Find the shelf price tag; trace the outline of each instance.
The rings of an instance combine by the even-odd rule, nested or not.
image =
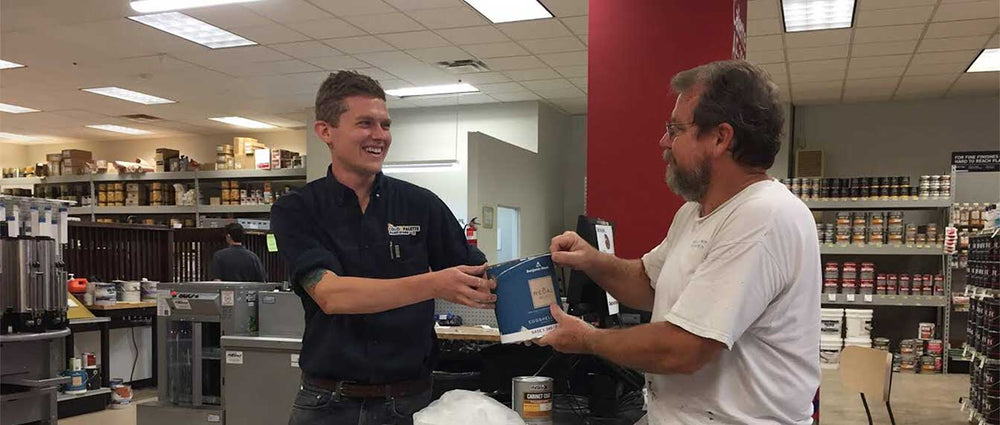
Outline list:
[[[864,301],[869,303],[873,301],[873,296],[869,294],[865,294],[864,297]]]
[[[855,300],[855,294],[846,294],[846,301],[850,302],[854,302]]]
[[[827,297],[828,301],[833,302],[835,302],[837,298],[836,294],[827,294]]]

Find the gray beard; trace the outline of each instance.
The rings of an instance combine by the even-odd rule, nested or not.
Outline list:
[[[688,201],[700,202],[704,197],[707,192],[709,186],[711,173],[711,163],[706,160],[696,166],[694,170],[690,171],[681,169],[673,159],[669,151],[665,151],[663,157],[669,164],[666,170],[666,182],[668,186],[674,193]]]

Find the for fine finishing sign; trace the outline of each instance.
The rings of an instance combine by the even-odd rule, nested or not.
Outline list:
[[[996,172],[1000,171],[1000,151],[969,151],[965,152],[952,152],[952,163],[956,171],[979,172]]]

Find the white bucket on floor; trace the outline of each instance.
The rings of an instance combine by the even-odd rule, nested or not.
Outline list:
[[[838,336],[834,337],[834,336],[821,335],[820,350],[820,364],[821,368],[835,369],[839,364],[839,359],[844,341]]]
[[[821,336],[835,336],[839,339],[841,337],[841,333],[843,326],[844,309],[840,308],[823,308],[821,311]]]
[[[854,346],[872,348],[872,342],[871,338],[867,337],[853,337],[849,338],[844,338],[844,346]]]
[[[869,309],[845,309],[846,325],[846,338],[857,338],[861,337],[870,339],[872,324],[873,310]],[[870,347],[870,342],[868,346]]]

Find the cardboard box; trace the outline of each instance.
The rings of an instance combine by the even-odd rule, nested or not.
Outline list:
[[[271,167],[271,154],[270,149],[265,148],[261,149],[256,149],[254,154],[255,160],[255,169],[262,170],[269,170]]]
[[[67,168],[75,168],[84,167],[88,163],[93,161],[89,159],[75,158],[64,158],[61,163],[62,163],[62,167]]]
[[[58,162],[62,160],[62,154],[60,153],[56,153],[52,154],[47,154],[46,157],[46,162]]]
[[[264,147],[256,139],[245,137],[235,137],[233,141],[233,152],[235,156],[240,156],[248,154],[252,154],[253,148],[260,147]],[[251,147],[248,152],[248,147]]]
[[[253,154],[248,154],[240,156],[241,160],[236,162],[237,169],[244,169],[251,170],[255,169],[256,164],[255,155]]]
[[[68,149],[62,150],[61,156],[63,159],[72,158],[86,160],[92,160],[92,152],[84,150]]]
[[[52,176],[58,176],[62,175],[61,172],[62,167],[61,166],[61,160],[59,161],[48,161],[49,175]]]
[[[155,161],[163,161],[168,160],[171,158],[179,157],[180,155],[179,151],[177,150],[166,148],[157,148],[155,151]]]

